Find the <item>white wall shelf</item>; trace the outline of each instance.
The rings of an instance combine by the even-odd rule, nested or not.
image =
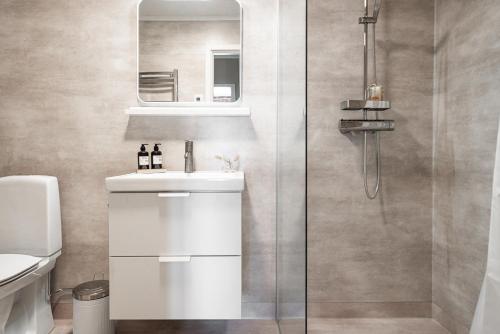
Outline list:
[[[126,110],[126,114],[130,116],[147,117],[155,116],[168,117],[192,117],[196,116],[201,117],[250,117],[251,115],[250,108],[246,107],[169,107],[151,107],[131,107]]]

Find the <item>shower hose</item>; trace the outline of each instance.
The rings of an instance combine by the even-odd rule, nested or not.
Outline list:
[[[364,132],[363,151],[363,167],[364,185],[366,196],[370,199],[375,199],[380,189],[381,162],[380,153],[380,132],[375,132],[376,168],[376,184],[372,193],[369,188],[368,181],[367,159],[368,151],[367,147],[368,145],[367,141],[368,133],[367,131]],[[376,39],[375,32],[375,24],[372,24],[373,30],[372,34],[373,38],[373,63],[374,83],[377,84],[376,56],[376,47],[375,43]],[[379,112],[375,112],[377,121],[379,118]],[[365,109],[364,114],[364,118],[367,119],[367,112]],[[366,91],[369,87],[365,87]]]

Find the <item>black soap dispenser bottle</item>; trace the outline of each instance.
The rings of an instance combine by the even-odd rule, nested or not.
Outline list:
[[[138,170],[149,169],[150,167],[149,158],[149,154],[146,150],[146,146],[149,144],[142,144],[138,153]]]
[[[158,143],[154,145],[154,149],[152,153],[151,151],[151,168],[154,169],[162,169],[162,152],[159,150],[159,146],[162,145]]]

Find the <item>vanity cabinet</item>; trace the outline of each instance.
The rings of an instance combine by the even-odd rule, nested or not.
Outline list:
[[[111,281],[110,286],[110,314],[112,319],[239,319],[241,315],[241,256],[187,256],[185,257],[110,257],[110,264]]]
[[[114,319],[241,319],[241,193],[243,186],[243,179],[240,185],[231,191],[217,187],[210,191],[165,189],[161,186],[155,187],[162,191],[136,192],[133,186],[129,192],[114,192],[111,186],[109,197],[110,317]],[[211,182],[220,186],[224,184]]]
[[[200,256],[241,255],[241,193],[214,193],[165,192],[161,193],[110,193],[109,206],[110,256],[138,256],[181,255]]]

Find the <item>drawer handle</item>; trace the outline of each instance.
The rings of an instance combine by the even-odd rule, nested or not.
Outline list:
[[[158,193],[158,197],[163,198],[176,198],[189,197],[190,195],[190,193],[184,192],[182,193]]]
[[[191,260],[191,256],[179,256],[175,257],[159,257],[159,262],[162,263],[169,263],[190,262]]]

